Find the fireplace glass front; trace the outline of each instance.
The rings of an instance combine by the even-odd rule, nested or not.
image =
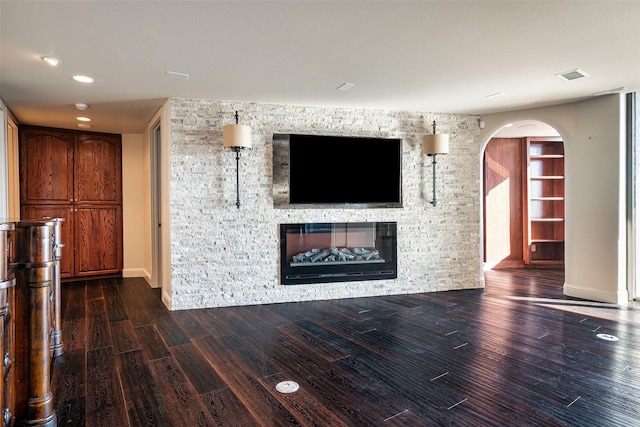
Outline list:
[[[368,280],[395,279],[397,275],[397,227],[395,222],[361,222],[357,223],[320,223],[280,224],[281,266],[281,283],[286,285],[293,284],[338,282]]]

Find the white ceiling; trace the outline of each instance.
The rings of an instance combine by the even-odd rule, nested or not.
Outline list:
[[[640,90],[640,1],[157,1],[42,1],[0,0],[0,96],[20,123],[77,129],[75,102],[91,105],[82,115],[92,118],[92,130],[121,133],[140,133],[167,97],[179,97],[357,108],[481,114],[562,103],[590,97],[594,93],[624,86],[627,92]],[[591,76],[567,82],[554,75],[578,68]],[[96,78],[93,84],[78,84],[70,78],[77,73]],[[64,61],[57,69],[41,61],[42,56],[56,56]],[[190,74],[187,80],[166,76],[166,70]],[[346,81],[355,84],[348,92],[335,89]],[[500,92],[505,94],[491,99],[485,96]]]

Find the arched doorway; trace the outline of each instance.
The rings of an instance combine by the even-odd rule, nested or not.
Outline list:
[[[558,132],[546,123],[535,120],[522,120],[504,126],[493,135],[485,147],[483,159],[483,257],[485,269],[540,267],[564,267],[564,144]]]

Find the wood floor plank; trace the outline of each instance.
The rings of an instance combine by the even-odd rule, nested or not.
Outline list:
[[[310,333],[308,329],[310,327],[309,322],[302,321],[300,322],[291,323],[277,329],[291,339],[300,341],[312,349],[321,357],[330,362],[341,359],[350,355],[350,353],[342,349],[339,344],[325,338],[320,338],[315,334],[318,332]],[[315,332],[322,328],[314,328]],[[301,327],[301,324],[307,326],[307,328]]]
[[[104,297],[106,310],[108,315],[108,320],[111,322],[126,320],[129,319],[123,303],[120,297],[119,292],[117,285],[111,284],[103,286],[102,290]]]
[[[229,426],[256,427],[262,426],[251,414],[234,393],[228,387],[220,390],[216,390],[201,396],[203,403],[208,410],[214,420],[216,426],[222,427]]]
[[[113,321],[109,323],[110,332],[113,341],[114,353],[120,353],[141,349],[141,346],[138,340],[138,337],[130,321],[128,320]]]
[[[84,395],[70,400],[58,401],[55,402],[55,408],[58,426],[73,427],[84,427],[88,426],[86,419],[86,399]],[[128,425],[128,423],[124,425]]]
[[[99,348],[112,346],[112,341],[108,323],[108,319],[104,303],[104,299],[87,300],[87,349],[91,350]]]
[[[302,387],[296,393],[280,393],[276,391],[276,386],[281,382],[290,381],[289,377],[281,372],[272,376],[258,379],[268,391],[269,389],[277,400],[300,420],[301,424],[305,426],[320,427],[330,426],[335,427],[347,427],[347,424],[334,414],[333,410],[323,405],[315,398],[314,393],[308,391],[306,387]]]
[[[436,382],[432,381],[436,376],[431,377],[432,373],[426,374],[416,370],[410,371],[412,375],[407,375],[407,369],[380,357],[353,356],[335,362],[335,365],[355,376],[375,389],[389,400],[392,410],[382,414],[380,418],[384,420],[408,409],[433,422],[441,423],[446,422],[446,415],[443,410],[463,400],[465,396],[453,393],[439,386]],[[447,371],[437,370],[440,376]],[[419,366],[417,360],[414,365]]]
[[[65,307],[63,314],[64,320],[68,321],[81,319],[85,319],[86,290],[85,285],[85,281],[75,282],[68,284],[64,288],[64,294],[67,295]]]
[[[237,363],[236,359],[225,350],[215,338],[209,337],[204,337],[194,340],[197,346],[210,363],[227,383],[230,388],[257,421],[266,427],[277,425],[297,426],[302,425],[258,380],[253,374],[247,372],[242,366]]]
[[[291,341],[283,337],[278,340],[277,351],[272,351],[269,356],[274,366],[278,366],[281,372],[312,390],[315,397],[321,404],[332,408],[334,414],[350,425],[374,425],[381,420],[400,411],[394,399],[390,399],[387,390],[382,390],[372,385],[368,378],[359,378],[350,374],[336,363],[330,363],[319,357],[314,357],[313,353],[304,343]]]
[[[424,426],[428,425],[427,421],[417,415],[411,411],[407,409],[384,420],[384,426],[395,427],[420,426]]]
[[[228,387],[225,382],[208,362],[193,343],[189,343],[183,345],[171,347],[170,351],[173,356],[177,360],[179,364],[198,394],[205,394]]]
[[[84,317],[80,319],[63,320],[62,327],[63,352],[69,352],[77,350],[85,350],[87,346],[87,323]]]
[[[277,367],[273,365],[270,355],[270,350],[273,346],[272,344],[267,347],[262,346],[261,341],[254,338],[242,338],[231,335],[223,337],[217,338],[213,340],[209,337],[205,337],[209,344],[209,346],[218,345],[221,351],[223,348],[226,353],[233,356],[234,362],[243,367],[243,369],[257,377],[262,377],[272,375],[280,371]],[[277,334],[277,330],[272,332]]]
[[[86,353],[84,348],[73,350],[67,350],[60,356],[54,359],[53,363],[52,386],[51,384],[52,393],[56,396],[56,400],[62,402],[71,401],[76,398],[86,396],[87,389],[86,384],[87,372]]]
[[[119,376],[113,373],[117,372],[114,352],[111,347],[87,351],[87,385],[86,414],[87,425],[98,427],[124,426],[129,423]]]
[[[152,313],[157,309],[155,304],[149,306],[149,303],[152,302],[153,295],[150,288],[143,279],[123,279],[122,283],[118,288],[121,301],[126,312],[127,317],[135,328],[149,325],[153,323]]]
[[[191,341],[189,336],[181,329],[179,325],[169,313],[163,308],[161,313],[156,314],[153,318],[154,319],[154,323],[159,333],[163,338],[168,347],[189,343]]]
[[[97,279],[95,280],[85,281],[86,289],[86,297],[87,301],[90,301],[104,298],[102,291],[102,286],[105,280],[101,279]]]
[[[199,321],[200,313],[204,313],[207,309],[196,309],[192,310],[181,310],[170,313],[178,325],[191,339],[209,335],[211,334],[211,330],[204,324]]]
[[[129,426],[173,426],[169,417],[167,408],[155,382],[145,362],[141,351],[132,351],[116,355],[116,363],[121,379],[123,392],[129,419]]]
[[[145,361],[168,357],[171,355],[164,341],[153,324],[140,327],[134,328]]]
[[[148,362],[149,368],[160,393],[166,406],[171,409],[168,413],[169,417],[172,421],[172,425],[182,425],[200,427],[212,426],[214,422],[212,417],[202,404],[195,389],[182,371],[176,359],[171,357],[160,359],[156,359]]]

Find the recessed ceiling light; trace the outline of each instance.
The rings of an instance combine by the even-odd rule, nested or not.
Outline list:
[[[88,107],[88,105],[84,103],[76,103],[75,105],[78,110],[82,110],[83,111],[87,109]]]
[[[77,75],[72,77],[74,78],[73,79],[79,82],[84,83],[91,83],[95,80],[92,78],[87,76]]]
[[[54,57],[43,57],[42,60],[52,66],[57,66],[61,64],[62,64],[62,60],[59,59]]]
[[[189,78],[189,74],[185,73],[176,72],[170,71],[166,71],[166,74],[167,76],[181,79],[185,79],[185,80]]]
[[[345,82],[336,88],[337,90],[342,91],[346,91],[353,87],[354,85],[353,83]]]
[[[490,94],[485,96],[487,99],[499,97],[505,95],[505,93],[503,92],[495,92],[497,93]]]
[[[620,87],[616,88],[610,89],[607,90],[594,93],[593,96],[599,96],[607,94],[615,93],[624,91],[625,89],[626,91],[626,87]]]
[[[77,117],[77,120],[85,122],[87,122],[91,121],[91,119],[87,117]]]
[[[581,78],[590,76],[587,73],[579,69],[573,69],[575,70],[571,70],[561,73],[555,75],[567,81],[575,80]]]
[[[84,123],[78,123],[77,125],[79,128],[88,129],[92,127],[91,125]]]
[[[503,126],[506,128],[514,126],[513,125],[513,123],[509,123]]]

